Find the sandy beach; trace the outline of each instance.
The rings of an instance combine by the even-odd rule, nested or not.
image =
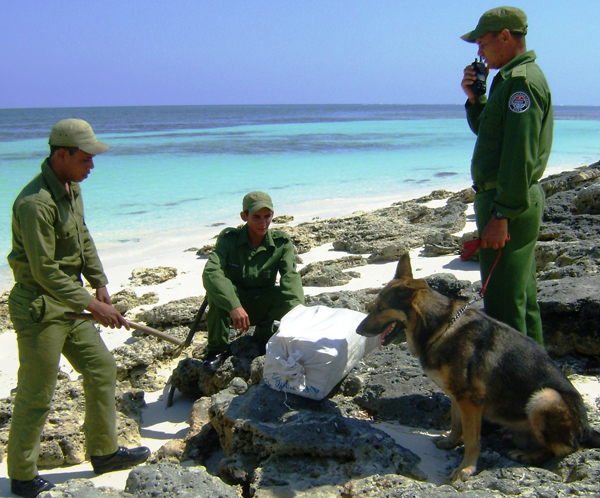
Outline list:
[[[223,227],[215,227],[202,238],[198,238],[193,242],[189,240],[163,241],[161,250],[145,257],[132,258],[125,253],[121,259],[113,257],[104,260],[105,268],[109,281],[108,291],[113,294],[125,288],[132,288],[138,296],[150,292],[158,293],[160,304],[187,297],[204,295],[201,276],[206,260],[198,257],[194,251],[185,251],[191,247],[199,247],[214,242],[213,238]],[[172,407],[166,408],[167,387],[160,391],[145,393],[146,406],[143,411],[143,422],[140,428],[141,442],[154,452],[171,439],[182,438],[188,430],[191,402],[177,393]],[[394,437],[402,445],[410,449],[422,457],[421,469],[428,475],[431,482],[438,483],[445,482],[444,470],[447,464],[444,452],[433,446],[431,434],[389,423],[379,424],[380,428]],[[417,278],[437,273],[452,273],[462,280],[479,281],[478,263],[460,261],[459,255],[453,255],[428,258],[421,256],[421,248],[411,251],[411,263]],[[386,284],[394,274],[396,262],[381,264],[372,264],[352,269],[362,275],[339,287],[305,287],[304,291],[308,296],[339,290],[355,290],[363,288],[377,288]],[[88,462],[75,466],[41,470],[41,474],[57,484],[76,478],[90,479],[96,487],[108,486],[118,489],[124,489],[129,470],[98,476],[94,475]],[[0,334],[0,397],[5,398],[15,386],[18,364],[15,334],[11,331]],[[178,274],[176,278],[155,286],[134,287],[129,280],[133,268],[167,266],[178,268]],[[333,250],[332,244],[325,244],[301,255],[303,262],[299,269],[312,262],[338,258],[348,254]],[[132,339],[128,331],[103,329],[101,334],[110,350]],[[600,394],[599,385],[588,382],[584,385],[576,384],[588,402]],[[11,496],[5,461],[0,464],[0,496]],[[360,204],[361,212],[389,205],[392,201],[380,199],[376,202]],[[467,225],[463,231],[470,232],[475,229],[474,215],[471,204],[467,213]],[[350,213],[358,209],[347,210],[344,214],[337,208],[318,216],[325,219]],[[76,374],[64,359],[60,368],[76,379]],[[165,367],[164,376],[166,382],[172,370],[177,364],[177,359],[173,364]],[[309,220],[310,213],[294,220],[293,224]],[[446,200],[429,202],[429,207],[439,207]]]

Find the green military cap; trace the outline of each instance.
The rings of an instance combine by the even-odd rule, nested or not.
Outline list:
[[[489,10],[482,15],[475,29],[460,37],[465,41],[473,43],[477,38],[482,36],[489,32],[499,32],[505,29],[515,33],[527,34],[527,18],[525,12],[517,7],[499,7]]]
[[[108,145],[97,140],[92,128],[86,121],[79,119],[66,119],[55,124],[51,130],[49,138],[49,145],[53,146],[76,147],[89,154],[96,155],[104,152],[109,149]]]
[[[252,191],[244,196],[243,201],[243,211],[253,213],[263,208],[267,208],[272,211],[274,211],[273,207],[273,203],[271,197],[267,193],[259,191]]]

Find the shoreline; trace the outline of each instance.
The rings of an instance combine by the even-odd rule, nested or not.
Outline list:
[[[127,286],[127,279],[123,280],[123,273],[141,267],[164,266],[173,266],[177,269],[177,261],[189,271],[189,267],[183,254],[192,248],[198,249],[207,244],[213,243],[219,233],[228,226],[237,226],[242,223],[234,208],[232,215],[213,225],[198,225],[164,233],[158,232],[145,234],[140,240],[107,245],[99,238],[94,239],[109,282],[108,288],[111,294]],[[395,195],[370,196],[362,198],[334,198],[293,205],[282,204],[281,209],[276,206],[275,216],[291,215],[295,218],[287,226],[294,226],[319,219],[324,220],[346,216],[361,212],[366,212],[390,206],[394,203],[412,200],[429,194],[437,189],[423,183]],[[0,265],[0,294],[10,290],[14,283],[8,264]],[[568,165],[548,167],[543,177],[575,169],[580,166]],[[271,229],[277,229],[278,224],[272,224]],[[461,187],[468,188],[470,183]],[[94,238],[93,227],[91,231]]]

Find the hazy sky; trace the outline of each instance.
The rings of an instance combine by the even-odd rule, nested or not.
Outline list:
[[[462,104],[465,98],[460,86],[464,66],[474,60],[477,47],[458,38],[475,27],[483,11],[503,4],[486,0],[139,0],[0,0],[0,108],[135,105],[338,103]],[[556,105],[600,105],[600,38],[598,31],[600,8],[599,0],[523,0],[514,4],[526,11],[529,21],[528,48],[537,51],[538,62],[548,78]]]

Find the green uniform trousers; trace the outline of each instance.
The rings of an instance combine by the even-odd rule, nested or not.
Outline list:
[[[509,221],[508,229],[510,240],[501,251],[501,256],[493,272],[483,297],[486,314],[513,327],[543,345],[543,336],[540,309],[537,300],[536,266],[534,250],[538,235],[545,202],[544,190],[537,182],[529,188],[530,207],[523,213]],[[480,235],[491,218],[492,204],[496,195],[496,189],[476,194],[475,201],[476,222]],[[492,249],[480,249],[479,256],[482,284],[486,281],[496,259],[497,251]]]
[[[249,316],[251,325],[256,325],[255,337],[265,344],[273,334],[272,327],[274,320],[279,320],[288,312],[301,302],[299,301],[286,299],[280,286],[261,288],[252,288],[248,289],[235,286],[236,293],[244,309]],[[209,306],[207,314],[208,340],[207,351],[212,352],[228,352],[230,348],[229,334],[231,323],[230,312],[213,304],[209,293],[207,297]]]
[[[82,375],[86,406],[84,425],[87,453],[94,456],[114,453],[118,448],[116,428],[116,407],[115,402],[116,364],[113,356],[107,348],[93,324],[86,321],[62,320],[63,307],[57,308],[47,296],[36,296],[16,283],[9,297],[9,311],[17,336],[19,358],[18,387],[14,402],[7,453],[8,474],[11,479],[30,480],[38,475],[36,463],[40,452],[40,438],[56,385],[60,356],[64,355],[75,370]]]

